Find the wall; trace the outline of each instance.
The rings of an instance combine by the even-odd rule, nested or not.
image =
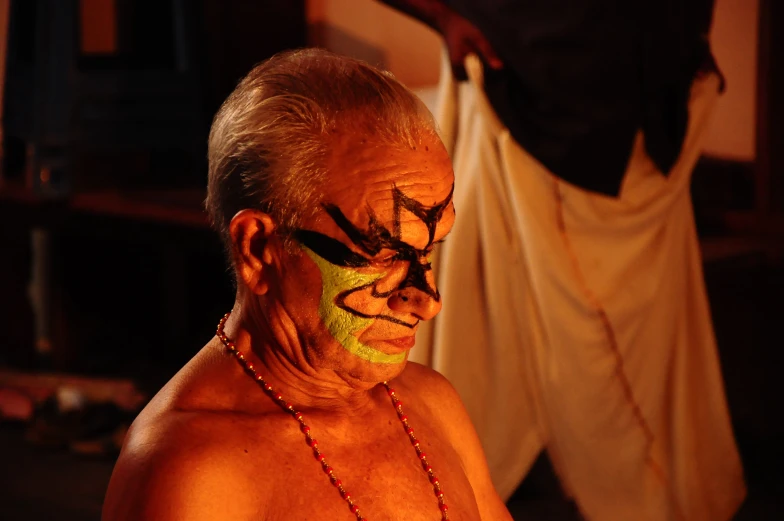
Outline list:
[[[407,16],[400,13],[375,0],[309,0],[307,8],[308,21],[312,29],[312,41],[334,51],[358,57],[371,63],[385,67],[407,86],[417,89],[438,83],[441,42],[439,35],[424,25]]]
[[[753,161],[756,156],[757,46],[758,32],[759,0],[717,0],[711,39],[716,59],[727,79],[727,90],[718,102],[711,129],[706,139],[706,154],[727,159],[746,161]]]
[[[79,0],[79,7],[81,33],[80,36],[80,49],[83,54],[114,54],[117,50],[117,6],[115,0]]]

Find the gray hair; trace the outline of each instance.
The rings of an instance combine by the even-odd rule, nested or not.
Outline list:
[[[329,153],[332,133],[338,131],[356,132],[380,144],[412,148],[424,137],[437,135],[432,116],[421,101],[388,72],[382,71],[361,61],[319,49],[306,49],[281,53],[259,64],[241,81],[216,114],[210,131],[208,152],[209,172],[206,206],[213,225],[220,235],[231,259],[230,221],[236,213],[245,208],[259,209],[273,217],[278,232],[289,245],[290,233],[318,210],[327,173],[325,165]]]

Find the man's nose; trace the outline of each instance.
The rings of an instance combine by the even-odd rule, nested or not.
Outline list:
[[[398,313],[405,313],[410,314],[416,317],[420,320],[428,320],[433,318],[440,312],[442,305],[440,298],[437,291],[427,292],[412,286],[400,289],[391,296],[388,304],[390,309]]]

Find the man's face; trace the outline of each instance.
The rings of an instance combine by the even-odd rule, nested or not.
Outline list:
[[[420,321],[430,319],[440,311],[441,305],[429,259],[434,248],[451,229],[455,215],[452,197],[454,178],[450,160],[442,144],[436,140],[421,143],[415,150],[403,150],[365,143],[358,135],[339,136],[329,165],[331,176],[325,185],[324,202],[316,218],[294,233],[302,253],[291,260],[300,276],[291,272],[285,277],[298,279],[282,296],[288,311],[308,345],[310,361],[315,357],[338,371],[346,371],[359,378],[389,378],[399,371],[406,359]]]

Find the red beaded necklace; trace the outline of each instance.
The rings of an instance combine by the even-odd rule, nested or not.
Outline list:
[[[337,488],[341,496],[347,503],[350,510],[356,517],[358,521],[368,521],[361,514],[357,505],[353,500],[351,495],[326,460],[324,454],[320,451],[318,442],[313,436],[301,412],[297,411],[292,404],[288,402],[265,381],[262,375],[255,371],[253,364],[239,351],[231,340],[224,334],[224,326],[231,313],[226,313],[218,324],[216,334],[229,352],[233,354],[245,371],[252,376],[262,389],[273,401],[298,421],[306,442],[311,449],[315,458],[321,465],[333,486]],[[425,452],[421,448],[420,444],[402,409],[402,403],[398,398],[395,391],[387,382],[383,382],[399,418],[421,462],[423,468],[428,475],[438,502],[442,521],[448,520],[448,508],[445,502],[443,491],[433,469],[428,463]]]

